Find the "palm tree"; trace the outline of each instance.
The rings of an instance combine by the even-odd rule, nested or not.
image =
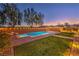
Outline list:
[[[3,25],[6,23],[6,17],[4,13],[2,12],[4,11],[0,11],[0,24]]]
[[[18,8],[17,8],[16,4],[11,4],[5,3],[7,4],[1,4],[1,6],[3,10],[3,14],[7,16],[5,17],[11,20],[8,21],[12,24],[9,24],[13,26],[11,27],[15,27],[15,26],[19,21],[19,23],[21,22],[17,19],[21,18],[21,13],[20,13]]]
[[[12,28],[13,26],[14,28],[17,23],[17,19],[18,21],[17,16],[18,18],[17,13],[17,8],[15,4],[11,4],[10,13],[8,15],[12,23]]]
[[[32,26],[33,21],[32,18],[32,13],[29,8],[25,10],[24,11],[24,20],[27,24],[28,25]]]
[[[20,25],[21,25],[22,19],[22,14],[18,9],[17,20],[17,24]]]
[[[35,24],[38,25],[42,26],[43,24],[43,19],[44,15],[42,14],[41,13],[40,11],[37,15],[36,13],[35,20],[36,21]]]
[[[24,20],[27,24],[28,25],[32,26],[31,27],[36,24],[37,25],[42,25],[43,24],[43,20],[42,22],[44,15],[40,13],[37,13],[33,8],[29,9],[30,8],[24,10]]]

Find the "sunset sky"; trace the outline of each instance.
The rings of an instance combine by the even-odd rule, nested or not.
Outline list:
[[[47,25],[51,25],[62,24],[66,22],[70,23],[71,24],[77,23],[75,24],[79,23],[79,4],[68,4],[64,3],[66,4],[62,3],[58,4],[59,3],[55,4],[57,3],[49,3],[51,4],[47,3],[48,4],[45,3],[41,4],[43,3],[38,4],[40,3],[31,3],[33,4],[29,3],[28,4],[26,3],[27,4],[22,3],[18,4],[17,4],[19,9],[22,11],[26,8],[33,8],[37,11],[43,13],[45,15],[44,20],[44,24]]]

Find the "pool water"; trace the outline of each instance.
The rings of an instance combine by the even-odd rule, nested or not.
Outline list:
[[[42,35],[48,34],[48,32],[30,32],[32,33],[28,33],[26,34],[32,37],[34,37]]]
[[[32,32],[24,34],[17,35],[22,38],[23,37],[28,37],[29,36],[34,37],[42,35],[48,34],[50,33],[46,32],[41,31],[39,32]]]
[[[18,36],[21,38],[29,36],[30,35],[24,34],[19,34]]]

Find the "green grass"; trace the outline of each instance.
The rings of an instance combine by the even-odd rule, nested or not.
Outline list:
[[[75,33],[69,32],[62,32],[56,35],[59,35],[69,37],[74,37]]]
[[[71,41],[67,39],[56,37],[51,36],[38,40],[28,43],[24,44],[14,48],[15,50],[15,55],[18,56],[63,56],[65,51],[69,48],[69,45]]]

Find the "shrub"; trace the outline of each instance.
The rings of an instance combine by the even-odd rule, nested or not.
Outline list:
[[[6,32],[0,32],[0,48],[2,48],[6,47],[10,45],[10,35]]]

